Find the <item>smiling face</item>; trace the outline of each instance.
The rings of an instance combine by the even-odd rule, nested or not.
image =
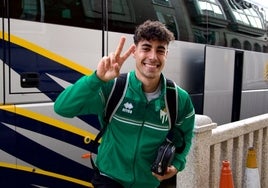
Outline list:
[[[167,51],[168,46],[166,42],[161,42],[157,40],[149,40],[151,41],[145,40],[141,40],[136,46],[136,48],[134,52],[134,57],[136,61],[136,74],[137,78],[143,82],[143,81],[147,81],[152,80],[159,81],[161,73],[164,67],[166,61],[167,55],[168,49]]]

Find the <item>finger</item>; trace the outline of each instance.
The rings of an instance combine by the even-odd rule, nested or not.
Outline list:
[[[117,63],[118,61],[118,59],[116,59],[115,53],[110,53],[109,56],[111,65],[113,65]]]
[[[115,52],[115,58],[119,58],[123,48],[126,38],[124,36],[120,38],[119,44]]]
[[[121,58],[123,62],[134,52],[135,47],[134,43],[133,46],[132,44],[128,50],[127,50]]]
[[[152,171],[153,176],[154,176],[158,179],[160,180],[164,177],[161,175],[157,174],[153,172]]]
[[[106,57],[103,57],[102,67],[105,69],[103,70],[105,70],[109,69],[111,60],[109,56],[104,56]]]

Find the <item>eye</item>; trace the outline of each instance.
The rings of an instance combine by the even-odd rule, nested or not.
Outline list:
[[[163,55],[167,52],[165,50],[161,49],[157,50],[157,52],[161,55]]]
[[[150,48],[146,47],[143,47],[142,50],[145,51],[150,51]]]

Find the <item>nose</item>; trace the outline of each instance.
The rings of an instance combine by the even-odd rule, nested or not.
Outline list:
[[[149,54],[148,55],[149,59],[152,60],[156,60],[157,58],[157,52],[155,50],[151,50]]]

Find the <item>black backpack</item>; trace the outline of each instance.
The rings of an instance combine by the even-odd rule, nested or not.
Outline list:
[[[116,111],[117,109],[124,97],[127,89],[128,81],[128,73],[124,73],[119,75],[116,79],[107,102],[106,107],[104,121],[105,123],[94,140],[94,142],[96,145],[106,130],[109,123],[110,122],[113,115]],[[171,129],[169,132],[168,137],[167,135],[168,140],[172,140],[173,135],[173,131],[172,130],[176,122],[177,118],[178,102],[177,104],[178,97],[177,90],[174,82],[168,79],[167,78],[166,93],[165,101],[167,105],[167,109],[169,117],[169,123],[171,127]],[[178,147],[176,147],[174,152],[179,153],[181,153],[184,149],[186,144],[185,143],[183,131],[179,130],[182,138],[183,142],[182,146]],[[92,160],[92,166],[95,168],[94,162]]]

